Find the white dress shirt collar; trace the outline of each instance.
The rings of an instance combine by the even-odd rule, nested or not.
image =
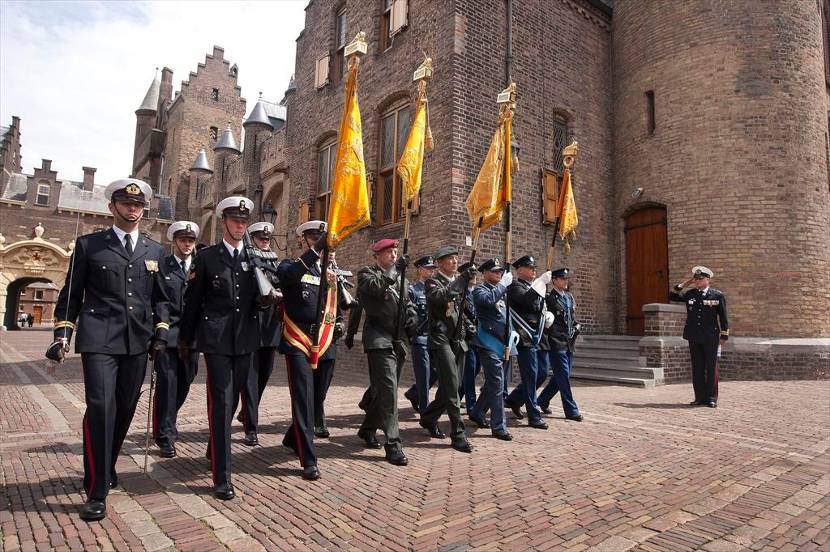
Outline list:
[[[127,233],[121,229],[116,226],[113,226],[112,229],[118,238],[122,245],[126,246],[124,238]],[[139,231],[136,227],[136,229],[129,233],[131,239],[132,247],[134,248],[138,245]]]
[[[223,239],[223,243],[231,257],[235,256],[234,255],[234,251],[238,251],[237,255],[241,254],[242,247],[242,243],[237,247],[233,246]]]

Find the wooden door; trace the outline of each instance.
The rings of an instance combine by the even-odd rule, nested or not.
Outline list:
[[[33,307],[34,325],[40,325],[42,320],[43,312],[43,306],[35,305]]]
[[[630,214],[625,221],[627,307],[626,327],[628,335],[644,335],[644,317],[641,306],[648,303],[666,302],[669,287],[666,209],[661,207],[648,207]]]

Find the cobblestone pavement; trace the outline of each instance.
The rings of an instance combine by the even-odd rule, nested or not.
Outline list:
[[[365,450],[355,435],[360,419],[357,405],[367,374],[336,373],[327,408],[333,436],[319,442],[321,481],[302,481],[297,460],[278,442],[287,423],[288,397],[283,367],[279,363],[262,407],[261,446],[251,449],[241,445],[241,428],[235,423],[233,470],[238,497],[227,504],[212,497],[209,465],[204,455],[207,432],[203,368],[181,413],[178,458],[162,459],[151,453],[147,476],[141,472],[147,402],[143,396],[117,467],[122,484],[108,499],[109,516],[103,522],[86,524],[76,515],[83,501],[80,426],[84,405],[79,356],[74,354],[51,376],[41,355],[51,338],[47,332],[0,333],[0,550],[160,549],[209,550],[602,550],[829,550],[830,530],[830,382],[722,382],[719,409],[686,407],[692,393],[688,384],[645,390],[608,386],[579,386],[574,393],[587,420],[581,423],[567,421],[556,411],[546,432],[511,421],[512,443],[494,440],[487,431],[472,431],[473,455],[458,454],[444,442],[429,439],[401,394],[401,432],[410,465],[400,469],[384,462],[381,451]]]

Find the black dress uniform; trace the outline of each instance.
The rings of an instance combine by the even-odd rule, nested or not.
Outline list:
[[[385,448],[387,460],[396,465],[406,465],[407,459],[401,450],[398,422],[397,391],[401,369],[409,350],[409,339],[405,333],[398,344],[394,343],[398,315],[400,282],[402,277],[395,266],[386,271],[377,265],[363,267],[358,273],[357,298],[367,316],[363,326],[363,346],[368,359],[370,382],[368,403],[365,417],[357,435],[373,444],[375,431],[380,428],[386,436]],[[409,315],[410,306],[407,293],[403,303],[409,321],[408,325],[414,333],[415,317],[414,308]],[[408,283],[404,280],[404,289],[408,289]]]
[[[157,375],[157,385],[153,402],[153,435],[156,445],[160,447],[163,456],[174,456],[178,434],[176,426],[177,413],[185,401],[192,383],[197,373],[199,354],[195,349],[190,351],[187,359],[182,360],[179,356],[177,348],[181,318],[184,308],[184,295],[189,270],[185,261],[179,259],[174,255],[170,255],[162,262],[160,273],[169,302],[169,330],[166,350],[156,357],[154,365]]]
[[[322,407],[325,392],[330,384],[335,362],[335,344],[333,343],[319,359],[317,367],[313,374],[308,358],[305,353],[290,343],[286,336],[285,326],[278,350],[284,355],[287,369],[292,408],[292,422],[283,439],[283,444],[295,451],[304,469],[303,477],[314,480],[319,477],[316,452],[313,442],[313,426],[317,409]],[[285,259],[278,265],[277,274],[283,295],[284,316],[294,323],[307,337],[317,318],[316,308],[320,285],[321,273],[318,263],[319,256],[314,249],[309,248],[298,259]]]
[[[467,291],[470,274],[464,273],[451,280],[439,271],[436,276],[426,281],[426,292],[429,317],[429,327],[428,347],[436,364],[436,370],[438,377],[438,387],[435,398],[421,415],[420,425],[430,430],[433,436],[443,436],[437,426],[438,418],[446,411],[451,423],[451,436],[453,447],[466,453],[472,450],[467,439],[460,408],[460,400],[458,391],[460,378],[463,372],[467,345],[465,339],[463,318],[461,330],[456,335],[456,326],[459,322],[462,298]]]
[[[259,346],[258,290],[254,277],[253,268],[248,261],[242,245],[230,252],[228,244],[224,240],[218,244],[202,249],[192,263],[185,295],[185,309],[181,321],[180,342],[191,348],[196,348],[204,354],[207,368],[207,395],[210,437],[209,450],[214,485],[219,498],[232,498],[233,494],[230,480],[231,466],[231,423],[241,389],[247,380],[252,354]]]
[[[83,236],[77,239],[66,282],[59,295],[55,310],[55,339],[71,338],[77,320],[75,350],[82,355],[86,410],[83,420],[84,488],[90,501],[104,501],[114,478],[116,461],[132,420],[145,376],[149,343],[154,338],[165,341],[168,324],[166,297],[158,277],[164,251],[160,244],[136,232],[137,239],[129,234],[129,249],[113,229]],[[104,514],[103,508],[96,516],[84,519],[100,519]]]
[[[720,291],[710,287],[704,290],[694,289],[682,290],[678,284],[669,294],[670,301],[682,301],[686,303],[687,317],[682,337],[688,341],[692,367],[692,377],[696,404],[716,406],[717,398],[717,377],[716,366],[719,341],[728,338],[729,328],[725,295]]]

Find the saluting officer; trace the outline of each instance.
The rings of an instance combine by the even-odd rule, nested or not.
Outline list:
[[[233,196],[221,200],[215,209],[222,229],[222,241],[200,251],[191,266],[185,293],[185,307],[179,335],[179,352],[182,358],[188,358],[195,347],[204,354],[207,370],[207,393],[210,439],[208,449],[214,485],[214,495],[221,500],[230,500],[236,495],[231,481],[231,423],[240,392],[247,379],[253,352],[259,347],[258,302],[258,291],[252,266],[243,247],[243,241],[253,204],[247,197]]]
[[[139,222],[152,195],[152,189],[144,181],[123,178],[108,185],[104,191],[114,220],[112,229],[78,237],[65,283],[60,292],[55,309],[54,341],[46,352],[47,358],[62,362],[77,323],[76,352],[81,354],[83,370],[86,410],[83,421],[84,486],[88,499],[80,513],[81,520],[101,520],[106,514],[106,499],[109,489],[117,485],[116,461],[133,417],[146,371],[148,347],[154,354],[165,347],[168,327],[167,305],[163,287],[158,277],[164,250],[160,244],[139,233]]]
[[[245,435],[242,443],[252,447],[258,444],[257,436],[259,405],[268,381],[273,371],[275,354],[281,335],[281,317],[277,305],[271,305],[259,311],[259,345],[253,356],[253,361],[246,382],[241,391],[241,401],[242,407],[239,418],[242,422]],[[250,225],[248,230],[254,246],[261,251],[271,252],[270,244],[273,231],[273,224],[266,222],[258,222]],[[273,272],[268,271],[264,272],[276,290],[280,286],[276,276],[277,261],[276,257],[272,260],[262,259],[263,263],[273,268]]]
[[[703,266],[697,266],[692,269],[693,276],[676,286],[669,294],[669,300],[686,302],[687,318],[682,337],[688,341],[692,367],[692,376],[695,399],[690,405],[705,405],[711,408],[717,407],[717,356],[719,346],[724,344],[730,334],[725,295],[721,291],[710,287],[710,280],[713,276],[712,270]]]
[[[158,377],[153,404],[153,435],[161,457],[170,458],[176,456],[175,444],[178,437],[176,425],[177,413],[185,401],[198,369],[198,352],[193,349],[185,360],[179,358],[177,346],[181,319],[184,308],[184,293],[196,242],[200,232],[199,225],[190,221],[176,221],[168,228],[167,237],[172,243],[173,253],[164,259],[160,270],[169,302],[169,329],[166,348],[155,360],[154,366]]]
[[[457,274],[458,260],[458,249],[453,246],[442,246],[435,255],[438,266],[438,270],[434,277],[426,281],[426,292],[429,317],[429,328],[428,346],[435,362],[438,379],[438,387],[435,398],[421,414],[420,425],[429,431],[432,438],[446,438],[445,434],[440,430],[437,422],[440,416],[446,411],[451,423],[451,446],[461,452],[470,453],[473,449],[467,438],[460,408],[459,389],[459,380],[464,367],[464,360],[467,347],[465,340],[461,304],[471,278],[475,269],[471,268],[463,274]],[[457,324],[463,324],[457,331]]]
[[[543,335],[546,320],[544,299],[547,285],[551,279],[550,271],[546,272],[540,277],[536,279],[536,261],[532,256],[526,255],[514,261],[513,266],[516,270],[516,278],[508,288],[508,298],[511,310],[511,319],[520,339],[517,348],[521,382],[506,399],[505,405],[517,412],[522,402],[526,405],[529,426],[538,429],[547,429],[548,425],[541,419],[541,411],[537,403],[537,389],[540,380],[544,380],[545,375],[541,373],[539,365],[539,345]]]
[[[437,377],[434,364],[427,346],[428,334],[428,326],[427,305],[425,289],[425,281],[434,275],[437,267],[432,256],[426,255],[413,262],[417,270],[418,281],[409,285],[408,293],[410,302],[415,306],[418,316],[416,328],[413,336],[410,341],[412,354],[412,363],[415,382],[404,394],[412,405],[415,412],[423,412],[429,404],[429,389],[435,384]]]
[[[545,298],[548,311],[553,314],[553,321],[547,332],[548,343],[550,348],[549,354],[552,371],[550,380],[538,397],[538,404],[542,411],[551,414],[549,406],[552,398],[559,392],[566,419],[581,422],[583,418],[573,397],[569,378],[572,370],[572,361],[576,339],[580,330],[580,325],[575,318],[575,302],[573,296],[567,289],[571,271],[567,268],[560,268],[552,272],[553,287]]]
[[[504,380],[503,368],[507,327],[505,295],[514,278],[497,257],[484,262],[479,268],[485,281],[475,286],[472,293],[477,315],[477,331],[473,341],[478,361],[484,372],[484,383],[480,395],[473,408],[468,410],[470,420],[482,428],[490,427],[493,437],[507,441],[512,440],[512,435],[508,432],[505,419],[503,398]],[[490,420],[487,424],[485,414],[490,410]]]
[[[370,382],[368,403],[364,420],[357,434],[371,448],[378,448],[379,444],[375,436],[376,429],[384,431],[386,459],[390,464],[402,466],[409,462],[402,450],[398,424],[397,390],[400,372],[409,348],[407,335],[402,335],[400,341],[395,340],[400,306],[399,295],[401,279],[408,263],[406,258],[398,256],[398,241],[393,239],[383,239],[372,244],[371,248],[375,263],[358,270],[357,298],[366,316],[363,328],[363,345],[368,361]],[[414,316],[410,317],[408,297],[404,297],[405,321],[414,332]],[[404,290],[408,283],[404,280]]]
[[[303,468],[302,478],[309,480],[319,479],[320,475],[314,443],[314,426],[318,404],[320,409],[334,369],[335,355],[333,336],[338,301],[325,301],[326,314],[323,318],[324,328],[318,328],[320,352],[316,370],[312,371],[309,361],[312,341],[310,333],[318,318],[316,310],[321,281],[324,272],[328,282],[328,294],[336,291],[336,275],[329,269],[324,269],[320,265],[326,222],[313,220],[297,226],[296,233],[304,252],[296,259],[285,259],[279,264],[277,274],[283,295],[283,331],[278,350],[285,357],[291,400],[292,422],[283,439],[283,444],[295,451]]]

